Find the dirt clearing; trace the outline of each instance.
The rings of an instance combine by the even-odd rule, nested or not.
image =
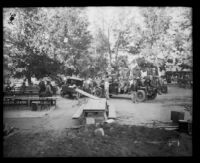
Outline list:
[[[11,136],[7,137],[4,141],[4,157],[53,157],[57,156],[61,157],[70,156],[148,156],[192,156],[192,137],[186,134],[180,133],[176,131],[165,131],[164,129],[152,128],[147,127],[154,122],[158,123],[162,123],[170,121],[170,115],[171,111],[180,111],[185,113],[184,118],[185,120],[192,119],[191,113],[192,105],[192,90],[173,87],[169,87],[169,93],[167,94],[159,95],[156,100],[148,101],[143,103],[133,104],[130,99],[124,98],[118,98],[114,97],[109,100],[116,108],[118,118],[117,119],[114,124],[104,124],[102,128],[105,130],[105,137],[95,137],[94,132],[95,126],[88,126],[77,129],[70,129],[79,125],[80,125],[78,121],[72,119],[72,115],[75,113],[79,106],[77,100],[59,98],[57,102],[57,107],[49,111],[39,112],[33,112],[24,108],[14,108],[4,108],[4,123],[17,128],[17,132]],[[170,146],[168,142],[172,139],[175,143]],[[184,106],[189,106],[190,110]],[[179,144],[175,144],[178,140]]]

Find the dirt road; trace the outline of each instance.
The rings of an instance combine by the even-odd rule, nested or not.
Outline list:
[[[185,109],[184,105],[192,105],[192,90],[179,88],[175,87],[169,87],[169,93],[167,94],[158,95],[156,99],[155,100],[147,101],[143,103],[138,103],[136,104],[131,102],[130,98],[124,98],[119,100],[119,97],[114,97],[109,100],[115,107],[117,111],[118,119],[119,122],[124,124],[143,125],[151,123],[154,121],[157,122],[167,122],[171,121],[171,111],[177,111],[184,112],[184,120],[188,120],[192,118],[189,112]]]
[[[191,116],[189,112],[185,110],[184,104],[192,105],[192,90],[175,87],[169,87],[169,93],[167,94],[158,95],[155,100],[135,104],[131,102],[130,98],[127,98],[127,96],[115,97],[112,98],[108,101],[115,106],[117,113],[117,121],[122,124],[143,125],[147,125],[153,123],[153,121],[158,122],[169,122],[171,117],[171,111],[180,111],[185,113],[185,120],[191,119]],[[72,119],[72,115],[75,113],[79,106],[77,100],[62,98],[60,97],[57,102],[57,108],[50,111],[35,112],[28,110],[24,110],[20,109],[16,110],[12,110],[4,108],[4,122],[10,125],[20,129],[24,129],[28,131],[38,130],[40,129],[45,130],[49,130],[53,129],[57,130],[61,130],[65,128],[69,128],[75,126],[79,124],[77,121]]]
[[[103,127],[107,136],[102,138],[95,137],[93,133],[94,129],[83,128],[79,130],[69,129],[71,127],[79,125],[79,123],[71,118],[74,113],[75,113],[79,106],[78,101],[76,100],[61,98],[58,99],[56,108],[49,111],[34,112],[21,107],[15,108],[4,108],[4,123],[17,128],[16,133],[10,137],[6,137],[4,141],[4,157],[50,157],[59,156],[63,157],[68,156],[191,156],[192,152],[192,145],[191,136],[186,135],[182,135],[180,141],[181,146],[168,146],[168,141],[172,138],[176,140],[179,136],[179,133],[160,129],[151,129],[140,126],[141,127],[131,125],[142,125],[147,126],[154,121],[165,122],[170,121],[170,110],[176,110],[185,112],[185,119],[191,119],[189,112],[184,109],[184,104],[192,105],[192,91],[169,86],[169,93],[167,94],[160,95],[154,100],[137,104],[133,104],[129,98],[119,98],[114,97],[109,100],[116,108],[118,119],[115,121],[121,124],[128,124],[128,126],[124,125],[111,126]],[[157,144],[148,144],[156,141]]]

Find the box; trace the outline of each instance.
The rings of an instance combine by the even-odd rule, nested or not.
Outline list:
[[[180,119],[181,120],[184,120],[184,112],[171,111],[171,119],[174,123],[178,123]]]
[[[185,120],[179,120],[179,131],[181,132],[185,132],[190,134],[192,131],[192,123]]]
[[[89,124],[87,125],[91,124],[95,124],[95,119],[90,117],[86,117],[86,124]]]

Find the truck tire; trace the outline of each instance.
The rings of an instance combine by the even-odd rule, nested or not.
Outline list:
[[[102,90],[101,89],[97,89],[95,92],[95,95],[98,97],[102,97]]]
[[[138,90],[136,96],[138,102],[142,102],[145,101],[146,97],[146,94],[144,90]]]

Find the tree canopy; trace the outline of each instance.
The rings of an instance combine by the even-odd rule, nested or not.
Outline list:
[[[124,68],[129,67],[131,56],[139,55],[147,60],[158,64],[158,60],[160,57],[166,62],[175,57],[174,65],[182,65],[182,67],[192,67],[192,11],[190,8],[178,7],[173,8],[167,7],[148,7],[136,8],[132,7],[92,8],[71,7],[65,8],[44,8],[31,7],[27,8],[4,8],[3,13],[3,32],[4,69],[10,72],[8,76],[19,77],[25,77],[30,80],[33,75],[38,79],[47,76],[56,76],[57,74],[70,75],[74,74],[83,77],[95,76],[106,72],[109,65],[113,67],[117,70],[120,67]],[[12,13],[16,14],[11,25],[8,21]],[[145,62],[140,61],[142,66]],[[92,12],[87,13],[91,9]],[[93,18],[91,21],[91,15]]]

